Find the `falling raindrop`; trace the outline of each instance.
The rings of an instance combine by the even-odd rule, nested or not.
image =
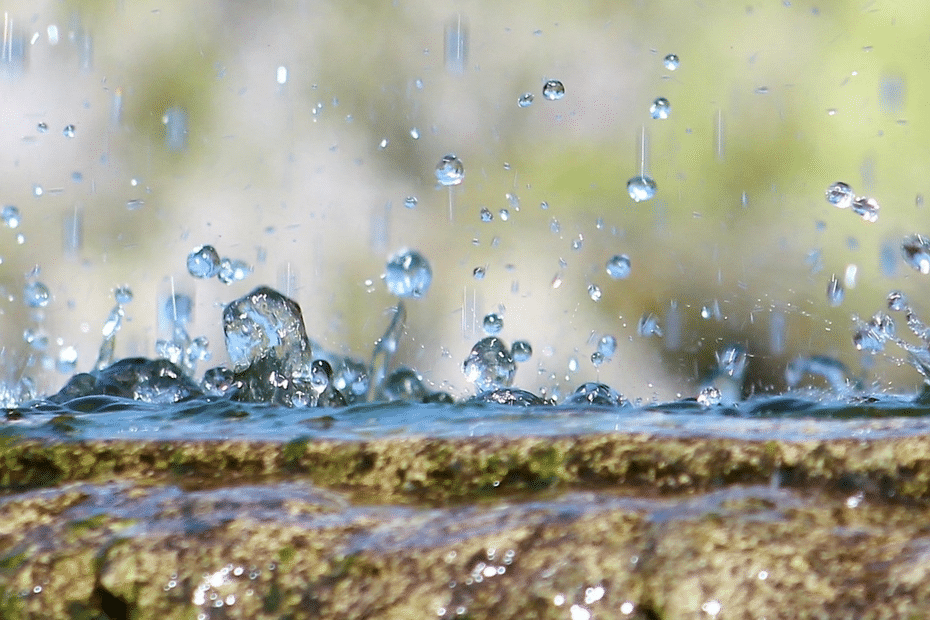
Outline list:
[[[407,196],[404,201],[404,206],[409,209],[414,209],[418,203],[418,199],[414,196]]]
[[[606,263],[606,271],[611,278],[616,279],[625,279],[629,277],[631,272],[631,263],[629,257],[624,254],[612,256]]]
[[[64,137],[69,138],[75,138],[76,128],[72,123],[64,127],[63,132]]]
[[[428,261],[418,252],[411,250],[403,250],[388,260],[385,276],[385,282],[389,291],[399,297],[408,297],[419,298],[426,294],[432,279],[432,273]]]
[[[657,191],[657,186],[655,182],[651,177],[644,175],[640,175],[629,180],[627,184],[627,190],[631,198],[636,202],[641,202],[646,201],[654,197]]]
[[[668,71],[674,71],[680,66],[680,61],[679,57],[675,54],[669,54],[664,57],[663,63],[665,67]]]
[[[477,280],[483,280],[486,274],[486,270],[483,266],[479,266],[474,268],[473,273],[473,277]]]
[[[565,92],[564,85],[559,80],[549,80],[544,85],[542,93],[545,99],[550,100],[558,100],[564,97]]]
[[[464,178],[464,167],[461,161],[453,154],[446,154],[437,165],[435,171],[435,175],[439,183],[444,186],[453,186],[461,184]]]
[[[588,289],[588,294],[592,301],[599,302],[602,296],[602,292],[600,288],[595,284],[589,284]]]
[[[37,126],[37,131],[42,134],[47,133],[48,129],[48,125],[44,122],[40,122]]]
[[[668,99],[660,97],[655,99],[650,108],[650,113],[653,119],[660,120],[668,119],[670,115],[671,109]]]
[[[615,337],[611,335],[605,335],[598,341],[598,345],[597,349],[599,353],[608,359],[612,358],[615,353],[617,345],[617,342]]]
[[[518,98],[518,107],[523,108],[529,107],[533,103],[534,99],[534,95],[530,92],[526,92]]]

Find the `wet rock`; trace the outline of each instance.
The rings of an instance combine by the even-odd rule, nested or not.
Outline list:
[[[401,438],[364,442],[152,442],[106,441],[74,443],[6,442],[0,454],[0,618],[96,617],[107,611],[121,617],[334,618],[379,617],[505,619],[587,617],[638,618],[893,618],[922,617],[930,604],[930,564],[925,560],[930,518],[930,436],[875,440],[849,439],[788,442],[615,434],[594,436],[456,440]]]

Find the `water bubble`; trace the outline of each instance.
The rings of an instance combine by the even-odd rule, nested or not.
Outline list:
[[[851,210],[867,222],[873,223],[878,220],[879,208],[880,208],[878,203],[874,198],[860,197],[856,197],[852,204]]]
[[[418,252],[411,250],[403,250],[389,259],[386,269],[385,280],[388,290],[393,294],[399,297],[410,297],[419,298],[426,294],[432,279],[432,273],[428,261]]]
[[[902,252],[905,262],[913,268],[923,274],[930,274],[930,240],[919,234],[914,234],[904,238],[901,246]]]
[[[646,201],[654,197],[657,190],[657,186],[654,180],[650,176],[642,175],[630,179],[627,184],[627,190],[631,198],[636,202]]]
[[[43,308],[47,306],[51,299],[51,294],[48,288],[44,283],[36,281],[27,283],[24,287],[23,292],[24,301],[27,306],[33,308]]]
[[[513,343],[511,347],[511,356],[515,362],[524,362],[529,360],[532,355],[532,348],[529,342],[522,340],[518,340]]]
[[[603,335],[598,343],[597,349],[604,357],[609,359],[612,358],[616,351],[617,343],[616,338],[611,335]]]
[[[512,384],[516,370],[516,366],[513,358],[507,348],[501,340],[494,336],[488,336],[474,345],[468,357],[463,364],[463,371],[467,380],[475,385],[479,393],[504,387],[508,387]]]
[[[667,54],[663,60],[663,64],[668,71],[674,71],[680,66],[680,61],[679,57],[675,54]]]
[[[64,127],[63,132],[64,137],[69,138],[75,138],[76,129],[73,124],[69,124]]]
[[[565,92],[564,85],[559,80],[549,80],[544,85],[542,92],[545,99],[550,100],[557,100],[563,98]]]
[[[220,281],[227,285],[239,281],[243,280],[252,272],[252,268],[245,262],[241,260],[234,260],[227,258],[223,258],[220,262],[219,269],[216,275]]]
[[[481,221],[487,223],[493,221],[493,215],[491,211],[486,207],[482,207],[479,213]]]
[[[661,338],[663,334],[661,327],[659,326],[657,317],[652,313],[644,313],[639,321],[637,330],[640,336],[647,337],[654,335]]]
[[[21,221],[21,217],[19,209],[12,205],[5,205],[0,212],[0,218],[7,227],[14,229],[20,225]]]
[[[826,191],[826,198],[829,203],[841,209],[849,208],[852,204],[854,199],[854,194],[851,186],[844,182],[839,181],[832,184]]]
[[[523,108],[529,107],[533,103],[534,99],[534,95],[530,92],[526,92],[518,98],[518,107]]]
[[[616,279],[624,279],[628,278],[631,272],[631,263],[629,258],[626,254],[612,256],[606,263],[606,271],[611,278]]]
[[[196,278],[211,278],[219,274],[221,266],[221,260],[219,254],[213,246],[209,245],[203,245],[195,248],[191,251],[187,258],[187,267],[189,274]]]
[[[832,307],[836,307],[842,304],[845,296],[845,289],[842,283],[834,273],[828,283],[826,292],[828,304]]]
[[[473,273],[473,277],[477,280],[483,280],[486,274],[486,270],[483,266],[479,266],[474,268]]]
[[[600,288],[595,284],[589,284],[588,289],[588,294],[591,300],[596,302],[600,301],[602,296],[602,292]]]
[[[671,109],[668,99],[660,97],[655,99],[650,108],[650,113],[653,119],[660,120],[668,119],[670,115]]]
[[[435,175],[439,183],[444,186],[453,186],[461,184],[464,178],[465,173],[463,163],[453,154],[446,154],[437,165],[435,171]]]
[[[404,206],[409,209],[413,209],[417,206],[418,200],[415,196],[407,196],[404,201]]]
[[[499,334],[503,327],[503,319],[499,314],[491,313],[484,317],[483,322],[483,330],[488,335],[495,335]]]

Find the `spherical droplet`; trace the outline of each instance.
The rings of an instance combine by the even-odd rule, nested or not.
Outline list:
[[[532,355],[532,348],[529,342],[522,340],[518,340],[513,343],[511,347],[511,355],[514,361],[519,362],[524,362],[530,359]]]
[[[530,92],[526,92],[518,98],[518,107],[523,108],[529,107],[533,103],[534,99],[534,95]]]
[[[18,208],[12,205],[5,205],[0,212],[0,218],[7,227],[14,229],[20,225],[21,219],[20,212]]]
[[[549,80],[544,85],[542,93],[547,100],[557,100],[562,98],[565,92],[564,85],[559,80]]]
[[[656,98],[650,107],[650,113],[653,119],[660,120],[664,120],[669,118],[671,109],[669,101],[665,97]]]
[[[464,178],[465,173],[463,163],[453,154],[446,154],[437,165],[435,171],[436,178],[441,185],[446,186],[452,186],[461,184]]]
[[[74,138],[76,130],[75,126],[73,124],[69,124],[63,129],[63,133],[64,137],[69,138]]]
[[[431,284],[432,274],[428,261],[418,252],[410,250],[403,250],[388,260],[385,276],[385,282],[389,291],[399,297],[411,297],[418,298],[424,296]]]
[[[641,175],[630,179],[627,184],[627,189],[630,196],[635,202],[641,202],[646,201],[654,197],[657,191],[657,186],[654,180],[650,176]]]
[[[499,314],[491,313],[484,317],[483,322],[483,330],[488,335],[494,335],[499,334],[503,327],[503,319]]]
[[[674,71],[680,66],[680,61],[679,57],[675,54],[669,54],[664,57],[663,63],[665,67],[668,71]]]
[[[221,260],[219,254],[213,246],[209,245],[203,245],[193,249],[187,258],[187,267],[189,274],[196,278],[211,278],[217,275],[221,266]]]
[[[606,271],[611,278],[616,279],[624,279],[628,278],[631,272],[631,262],[628,256],[624,254],[612,256],[606,263]]]
[[[404,201],[404,206],[409,209],[414,209],[418,203],[418,199],[414,196],[408,196]]]
[[[44,308],[49,304],[51,297],[48,287],[43,283],[35,281],[27,283],[24,288],[23,295],[25,304],[29,307],[34,308]]]

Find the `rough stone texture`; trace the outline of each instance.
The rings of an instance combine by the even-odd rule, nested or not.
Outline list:
[[[115,442],[47,443],[5,440],[0,449],[0,618],[446,618],[635,618],[639,620],[705,618],[926,618],[930,607],[930,437],[861,441],[759,442],[614,434],[586,437],[454,440],[405,438],[364,443],[296,441],[286,444],[234,442]]]

